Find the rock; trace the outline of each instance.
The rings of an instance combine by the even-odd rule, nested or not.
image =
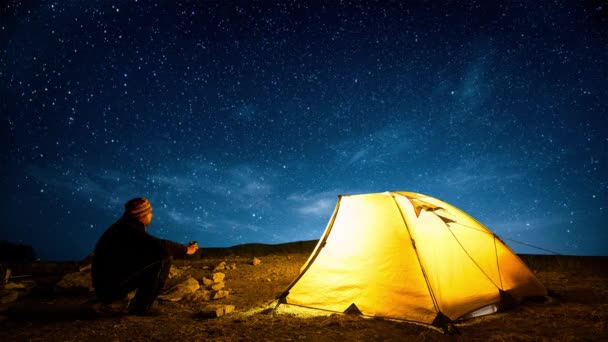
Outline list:
[[[9,282],[5,285],[4,289],[7,290],[15,290],[26,289],[26,286],[23,284],[11,282]]]
[[[212,290],[216,290],[216,291],[220,290],[225,287],[225,283],[223,282],[220,282],[213,284],[211,287]]]
[[[212,296],[212,291],[202,290],[201,291],[197,291],[190,294],[185,298],[193,302],[197,302],[210,301]]]
[[[18,283],[12,282],[8,282],[0,291],[0,304],[5,304],[12,303],[16,301],[20,298],[30,293],[31,289],[35,287],[36,283],[33,281],[25,281]]]
[[[223,282],[224,278],[225,278],[225,274],[220,272],[217,272],[212,275],[213,282],[216,283]]]
[[[63,278],[56,284],[56,289],[61,291],[76,292],[90,292],[94,291],[90,272],[74,272],[65,274]]]
[[[261,260],[256,257],[254,257],[252,261],[252,265],[255,266],[257,266],[261,264]]]
[[[237,263],[233,263],[229,265],[229,269],[234,270],[236,270],[237,269],[236,264]]]
[[[186,296],[196,291],[201,287],[198,281],[193,278],[188,278],[187,280],[177,285],[170,289],[168,293],[157,297],[162,300],[175,302],[179,301]]]
[[[208,287],[213,285],[214,283],[214,281],[208,278],[204,277],[202,278],[203,284],[204,286]]]
[[[226,262],[221,262],[221,263],[217,265],[214,269],[214,271],[221,271],[226,269]]]
[[[6,304],[14,302],[19,298],[19,292],[15,291],[8,291],[10,292],[6,292],[1,296],[0,300],[0,304]]]
[[[183,271],[178,269],[172,265],[171,266],[169,272],[169,279],[180,276],[183,272]]]
[[[205,307],[199,312],[199,316],[202,318],[216,318],[232,312],[236,309],[234,305],[209,305]]]
[[[225,298],[229,296],[229,292],[228,291],[220,290],[212,293],[212,297],[211,297],[213,300]]]
[[[79,272],[90,272],[92,268],[92,264],[86,264],[86,265],[79,267]]]
[[[11,276],[12,270],[4,264],[0,264],[0,284],[6,284]]]

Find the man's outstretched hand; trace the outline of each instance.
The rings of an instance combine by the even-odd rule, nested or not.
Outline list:
[[[199,248],[197,243],[196,242],[192,242],[187,245],[187,254],[190,255],[194,254]]]

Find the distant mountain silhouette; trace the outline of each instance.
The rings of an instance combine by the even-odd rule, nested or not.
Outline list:
[[[36,254],[32,246],[21,244],[16,244],[6,241],[0,241],[0,262],[15,263],[22,263],[33,262],[36,258]]]
[[[245,244],[222,248],[214,247],[204,247],[198,251],[195,255],[190,258],[195,259],[209,257],[216,257],[237,255],[240,256],[258,256],[295,253],[311,253],[318,242],[318,240],[310,240],[308,241],[300,241],[278,244],[269,244],[255,243]]]
[[[191,256],[185,256],[189,260],[211,257],[239,256],[246,257],[287,254],[294,253],[312,253],[319,240],[309,240],[307,241],[300,241],[277,244],[270,244],[254,243],[231,246],[232,247],[203,247],[198,252]],[[605,275],[608,271],[608,256],[579,256],[557,255],[531,254],[518,254],[519,257],[530,267],[534,270],[552,270],[556,271],[575,270],[579,272],[598,272]]]

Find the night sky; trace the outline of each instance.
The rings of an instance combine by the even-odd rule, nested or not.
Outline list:
[[[221,247],[253,242],[271,244],[320,238],[339,195],[398,190],[418,192],[437,197],[464,210],[491,229],[519,253],[548,253],[512,241],[519,241],[562,254],[608,255],[608,21],[607,1],[461,1],[364,1],[282,1],[274,4],[269,1],[9,1],[1,6],[0,41],[1,180],[0,239],[33,246],[41,260],[80,260],[90,253],[102,232],[122,215],[124,202],[139,195],[151,199],[155,218],[148,230],[154,235],[183,243],[196,239],[201,247]]]

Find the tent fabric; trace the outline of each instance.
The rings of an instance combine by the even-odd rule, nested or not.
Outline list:
[[[439,321],[455,321],[474,312],[496,311],[483,309],[493,305],[498,308],[504,300],[505,294],[518,301],[527,296],[545,296],[547,291],[522,261],[491,231],[460,209],[435,198],[412,192],[387,192],[359,195],[340,196],[336,208],[322,237],[298,276],[279,297],[279,303],[337,312],[357,310],[363,315],[419,322],[430,324]]]

